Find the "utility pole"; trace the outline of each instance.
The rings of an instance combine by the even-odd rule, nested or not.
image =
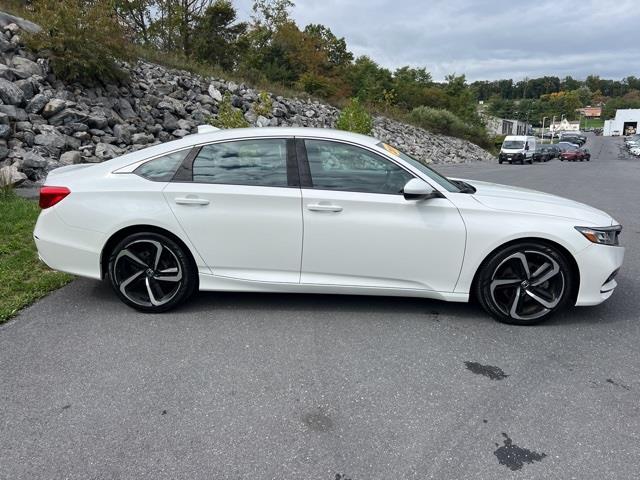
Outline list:
[[[542,120],[542,138],[541,143],[544,144],[544,133],[545,121],[548,117],[544,116]]]

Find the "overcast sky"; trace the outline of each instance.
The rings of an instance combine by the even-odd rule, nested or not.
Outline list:
[[[380,64],[391,69],[405,65],[428,68],[435,80],[441,80],[449,73],[466,74],[469,80],[535,77],[546,75],[567,76],[582,79],[592,73],[608,78],[620,79],[629,75],[640,76],[640,1],[636,0],[409,0],[297,0],[292,15],[301,28],[310,23],[321,23],[329,27],[338,36],[345,36],[350,50],[357,56],[368,55]],[[249,18],[252,0],[233,0],[242,18]]]

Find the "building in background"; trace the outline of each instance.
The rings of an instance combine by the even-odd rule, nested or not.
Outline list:
[[[579,114],[586,118],[600,118],[602,114],[602,107],[600,106],[586,106],[588,107],[584,107],[577,110]]]
[[[505,119],[485,114],[481,114],[486,126],[488,133],[495,136],[504,135],[528,135],[532,130],[532,125],[520,120],[509,119]]]
[[[640,109],[618,109],[614,119],[607,120],[604,122],[603,135],[608,136],[632,135],[638,132],[638,126],[640,122]]]
[[[580,121],[568,121],[565,117],[561,121],[549,124],[549,131],[553,133],[566,132],[576,132],[580,131]]]

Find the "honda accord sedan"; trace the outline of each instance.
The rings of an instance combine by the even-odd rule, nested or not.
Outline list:
[[[611,296],[617,284],[615,277],[623,261],[624,249],[618,245],[621,226],[608,214],[583,204],[540,192],[476,181],[446,178],[405,153],[376,139],[346,132],[321,129],[268,128],[206,131],[125,155],[103,163],[66,166],[50,172],[40,193],[41,212],[34,233],[39,255],[51,268],[94,279],[107,279],[122,302],[143,312],[164,312],[187,300],[196,290],[409,296],[460,302],[475,300],[500,322],[533,325],[565,307],[597,305]]]

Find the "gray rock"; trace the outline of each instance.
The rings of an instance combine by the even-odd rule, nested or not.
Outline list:
[[[24,101],[24,94],[22,90],[17,86],[11,82],[5,79],[0,78],[0,99],[4,104],[13,105],[21,105]]]
[[[24,100],[29,101],[33,98],[36,92],[34,86],[33,82],[29,79],[25,80],[19,80],[13,83],[17,86],[23,91]]]
[[[15,165],[11,165],[0,168],[0,186],[4,186],[9,185],[14,186],[18,186],[28,179],[27,175],[19,171]]]
[[[132,135],[130,131],[125,125],[118,124],[113,127],[113,132],[116,139],[119,143],[130,144]]]
[[[270,120],[265,117],[261,115],[257,118],[256,122],[256,126],[259,127],[266,127],[270,125]]]
[[[88,118],[87,122],[89,127],[94,128],[100,129],[104,129],[109,126],[108,125],[108,121],[106,117],[105,116],[95,115],[90,115]]]
[[[23,57],[19,56],[14,56],[11,62],[13,69],[17,76],[19,76],[22,78],[28,78],[34,75],[38,75],[42,76],[43,72],[42,67],[35,62]]]
[[[66,100],[55,98],[48,101],[45,105],[42,110],[42,116],[45,118],[49,118],[56,114],[60,112],[65,109],[66,104]]]
[[[172,133],[175,137],[182,138],[190,133],[189,131],[180,129],[177,129]]]
[[[30,151],[25,154],[21,162],[21,168],[32,168],[39,169],[44,168],[48,165],[48,161],[40,155],[34,151]]]
[[[223,100],[223,96],[221,92],[212,84],[208,87],[208,92],[211,98],[217,102],[221,102]]]
[[[143,133],[137,133],[133,135],[132,135],[131,139],[132,143],[137,144],[145,144],[152,143],[155,139],[156,138],[152,135]]]
[[[0,124],[0,139],[7,139],[10,137],[11,133],[11,127],[8,125],[4,124]]]
[[[10,122],[9,117],[6,113],[0,113],[0,124],[9,125]]]
[[[34,143],[38,145],[46,147],[51,148],[63,149],[66,144],[65,136],[53,129],[50,129],[35,136]]]
[[[82,154],[78,151],[69,151],[64,153],[60,157],[60,162],[64,165],[68,165],[77,164],[82,162]]]
[[[121,98],[118,105],[118,110],[121,116],[125,119],[135,118],[136,114],[132,107],[130,103],[127,99]]]
[[[174,115],[169,112],[165,112],[164,114],[162,127],[163,126],[164,130],[171,132],[179,128],[178,120]]]
[[[24,121],[28,120],[28,115],[24,110],[13,105],[0,105],[0,113],[3,113],[7,115],[11,121]]]
[[[42,94],[36,94],[29,102],[25,108],[26,113],[40,113],[48,102],[48,100],[46,96]]]
[[[72,123],[85,122],[88,118],[87,114],[78,110],[67,108],[49,118],[49,123],[52,125],[66,125]]]
[[[95,156],[102,161],[111,159],[116,157],[122,154],[122,150],[116,146],[104,143],[97,143],[95,151]]]
[[[0,145],[0,161],[6,159],[8,156],[10,151],[6,146],[2,145]]]
[[[30,21],[24,19],[20,17],[8,14],[4,12],[0,12],[0,27],[7,29],[10,31],[15,28],[11,25],[13,25],[29,33],[37,33],[42,30],[40,26]]]

